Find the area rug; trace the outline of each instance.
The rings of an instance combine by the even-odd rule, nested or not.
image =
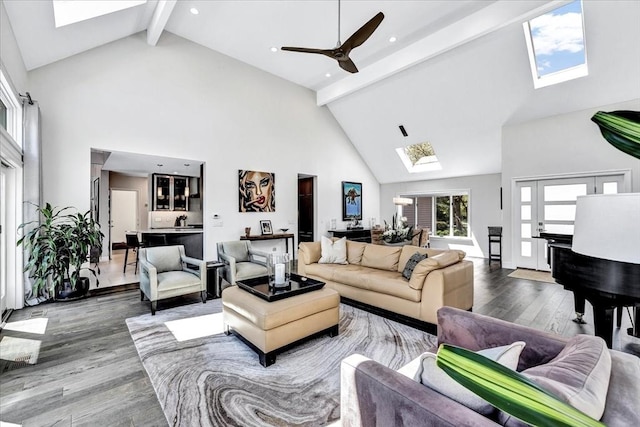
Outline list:
[[[258,356],[234,335],[227,336],[222,333],[221,324],[211,328],[210,322],[221,322],[221,308],[221,300],[210,300],[205,305],[201,303],[157,311],[155,316],[147,314],[126,320],[130,333],[170,426],[323,426],[339,420],[340,406],[340,361],[353,353],[362,354],[394,369],[399,368],[435,345],[436,338],[429,334],[341,303],[339,335],[332,338],[327,335],[311,339],[278,355],[275,364],[265,368],[258,362]],[[184,334],[189,330],[197,330],[190,334]]]
[[[510,277],[530,280],[543,282],[550,283],[556,283],[552,276],[550,272],[539,271],[535,270],[521,269],[517,269],[508,275]]]

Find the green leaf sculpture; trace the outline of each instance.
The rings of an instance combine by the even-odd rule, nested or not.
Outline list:
[[[458,347],[445,344],[441,344],[437,354],[437,365],[456,381],[494,406],[533,426],[601,427],[605,425],[575,408],[560,400],[551,393],[543,389],[523,375],[483,356],[474,352]]]
[[[598,125],[604,138],[611,144],[618,149],[636,158],[640,159],[640,112],[620,110],[621,111],[605,112],[599,111],[590,119]]]

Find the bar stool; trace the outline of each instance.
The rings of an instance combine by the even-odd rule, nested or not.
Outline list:
[[[134,274],[137,274],[137,270],[139,257],[139,248],[144,247],[139,241],[137,233],[125,233],[126,241],[126,249],[124,262],[123,273],[126,273],[126,269],[127,265],[135,265]],[[132,249],[135,253],[135,262],[128,263],[128,257],[129,249]]]
[[[502,237],[502,227],[496,226],[488,226],[489,250],[489,261],[490,263],[496,259],[499,263],[502,267],[502,243],[501,245]],[[498,245],[499,252],[495,254],[492,250],[492,247],[496,242]]]

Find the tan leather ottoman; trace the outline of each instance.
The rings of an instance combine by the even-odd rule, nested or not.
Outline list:
[[[338,335],[339,310],[340,298],[338,292],[328,288],[324,288],[272,302],[264,300],[236,286],[232,286],[222,291],[223,319],[225,327],[225,332],[228,336],[232,330],[246,343],[258,353],[260,363],[266,367],[274,363],[276,358],[276,352],[287,346],[312,335],[319,335],[328,332],[331,337]]]

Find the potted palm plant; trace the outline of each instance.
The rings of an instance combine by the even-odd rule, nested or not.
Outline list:
[[[99,268],[92,268],[84,265],[87,261],[91,249],[101,247],[104,236],[100,229],[100,225],[94,220],[89,210],[83,214],[79,212],[71,213],[74,208],[70,207],[58,208],[47,203],[44,207],[36,206],[42,221],[33,221],[20,225],[19,229],[29,230],[16,244],[23,246],[27,253],[27,262],[24,269],[34,281],[32,286],[34,294],[40,294],[44,290],[51,296],[55,295],[55,299],[70,299],[85,296],[89,288],[89,278],[79,275],[84,269],[98,279]]]

